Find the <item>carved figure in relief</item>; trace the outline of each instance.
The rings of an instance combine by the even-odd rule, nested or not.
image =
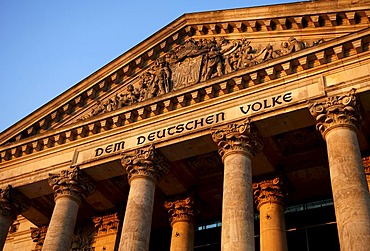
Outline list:
[[[251,42],[246,39],[229,40],[222,37],[221,38],[205,39],[201,39],[197,41],[191,38],[169,52],[163,57],[157,59],[151,67],[142,74],[138,89],[132,84],[128,85],[126,91],[120,93],[116,93],[112,98],[104,100],[98,100],[90,113],[80,119],[85,119],[99,114],[111,111],[164,94],[195,84],[201,81],[205,81],[214,77],[219,76],[262,63],[269,60],[295,52],[322,43],[322,39],[309,43],[304,41],[300,41],[293,37],[277,46],[272,44],[260,45],[256,48],[252,47]]]
[[[136,90],[132,84],[129,84],[126,89],[127,91],[123,97],[123,105],[126,106],[136,103],[137,103],[140,97],[140,93],[137,89]]]
[[[204,65],[202,76],[202,81],[207,80],[214,76],[223,76],[221,60],[222,62],[221,52],[221,48],[220,44],[218,44],[216,40],[211,40],[213,41],[207,41],[206,44],[208,51],[205,55],[203,62],[203,67]]]
[[[307,47],[305,42],[299,41],[296,38],[292,37],[287,41],[289,42],[283,42],[281,45],[282,48],[281,53],[283,55],[290,54],[290,53],[298,51]]]
[[[240,68],[244,68],[249,67],[255,64],[254,57],[253,55],[255,52],[250,44],[250,41],[242,40],[241,48],[240,49],[238,53],[238,58],[239,58],[237,66],[238,70]]]
[[[150,68],[149,72],[151,76],[150,82],[148,86],[148,92],[147,98],[158,96],[158,95],[167,93],[172,90],[171,75],[171,70],[168,64],[164,58],[161,58],[156,61],[154,65]]]

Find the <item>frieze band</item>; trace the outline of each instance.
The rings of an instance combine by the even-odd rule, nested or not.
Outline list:
[[[186,40],[183,44],[172,50],[163,57],[156,60],[152,66],[141,75],[140,86],[135,87],[133,84],[127,84],[126,91],[117,93],[111,98],[104,100],[98,100],[95,105],[88,114],[84,115],[81,119],[86,119],[93,116],[118,109],[189,86],[215,77],[220,76],[276,58],[322,43],[322,39],[311,42],[301,41],[293,37],[277,46],[269,44],[263,47],[260,45],[256,48],[251,46],[251,42],[245,38],[236,40],[231,40],[221,37],[222,38],[205,39],[197,41],[193,39]]]

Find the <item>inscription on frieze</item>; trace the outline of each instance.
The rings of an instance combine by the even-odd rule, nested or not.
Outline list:
[[[187,116],[187,118],[192,117],[190,120],[175,120],[171,123],[167,123],[161,127],[160,121],[154,129],[153,126],[148,126],[147,130],[143,130],[137,134],[133,133],[128,136],[124,134],[110,142],[106,142],[92,149],[77,150],[77,156],[74,164],[76,165],[98,158],[122,152],[139,148],[147,145],[169,140],[200,131],[206,130],[218,125],[256,115],[256,114],[263,113],[289,106],[294,103],[301,102],[310,98],[325,95],[323,88],[319,88],[320,84],[316,83],[310,85],[258,99],[244,99],[245,103],[239,102],[240,105],[224,109],[220,109],[215,106],[207,112],[203,112],[201,116]]]

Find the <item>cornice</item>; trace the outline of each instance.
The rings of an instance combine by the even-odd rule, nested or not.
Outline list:
[[[224,36],[257,37],[262,34],[272,33],[277,34],[299,30],[304,31],[322,31],[333,29],[335,33],[343,27],[343,33],[348,28],[350,33],[352,28],[359,29],[368,27],[369,7],[365,0],[355,4],[350,1],[315,1],[313,2],[304,2],[228,10],[212,11],[188,14],[183,15],[125,53],[109,63],[25,118],[0,134],[0,145],[10,141],[15,141],[58,127],[60,121],[68,120],[75,112],[85,108],[86,103],[128,81],[140,71],[172,48],[191,37]]]
[[[190,107],[208,100],[216,98],[255,86],[267,86],[271,83],[278,81],[284,81],[291,76],[294,77],[308,73],[313,74],[317,71],[327,70],[329,65],[334,65],[343,64],[345,60],[349,60],[353,58],[357,60],[359,56],[369,54],[367,50],[362,49],[369,45],[370,37],[370,29],[367,29],[290,54],[246,68],[194,85],[129,106],[119,110],[95,116],[87,120],[82,121],[27,138],[0,147],[0,161],[2,162],[48,149],[114,129],[133,125],[137,122],[176,110],[180,111],[185,107]]]

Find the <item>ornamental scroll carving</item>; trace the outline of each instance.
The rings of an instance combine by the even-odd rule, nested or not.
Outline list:
[[[119,225],[120,221],[118,215],[118,213],[114,213],[116,214],[107,215],[99,217],[95,217],[92,219],[94,224],[95,230],[95,236],[97,236],[112,233],[116,233],[118,230]]]
[[[81,227],[76,230],[76,234],[73,236],[71,244],[70,251],[94,251],[96,247],[93,247],[94,241],[94,236],[95,228],[91,225],[90,224],[84,227]]]
[[[276,58],[322,43],[322,39],[310,43],[298,40],[293,37],[279,45],[272,44],[253,46],[246,38],[233,40],[222,38],[202,39],[198,40],[190,39],[186,41],[181,45],[175,48],[162,57],[156,60],[140,77],[140,82],[136,87],[132,84],[128,84],[125,91],[114,94],[114,96],[107,99],[96,101],[95,105],[88,114],[80,119],[85,119],[100,114],[118,109],[180,89],[187,87],[212,78],[220,76]]]
[[[181,195],[183,196],[178,196],[169,200],[164,203],[164,207],[168,212],[170,216],[171,227],[175,222],[182,221],[186,221],[193,222],[197,212],[194,208],[195,201],[193,195]]]
[[[68,195],[74,198],[79,202],[88,195],[95,191],[95,186],[87,175],[86,175],[80,170],[78,166],[74,167],[74,168],[66,170],[62,170],[60,174],[49,174],[49,185],[53,188],[54,192],[54,198],[56,199],[60,196]]]
[[[29,208],[28,201],[24,195],[19,192],[10,185],[9,185],[4,189],[0,189],[0,215],[7,217],[11,217],[14,221],[16,219],[17,215],[25,211]]]
[[[262,150],[263,146],[262,141],[260,141],[257,135],[253,130],[251,124],[249,120],[246,120],[241,123],[229,123],[225,128],[216,129],[212,131],[212,137],[213,141],[217,144],[219,150],[218,151],[221,157],[224,158],[228,153],[237,152],[243,152],[248,154],[253,158],[258,152]]]
[[[154,145],[150,145],[149,147],[135,150],[134,155],[124,155],[121,160],[122,165],[126,170],[128,174],[128,178],[129,182],[134,178],[141,177],[148,177],[152,179],[156,182],[159,182],[165,173],[169,171],[169,166],[164,156],[155,149]]]
[[[43,227],[35,228],[31,227],[30,229],[31,231],[31,235],[32,241],[36,243],[35,245],[35,249],[31,250],[34,251],[41,251],[43,246],[47,231],[48,227],[46,226],[41,226]]]
[[[358,129],[361,124],[361,116],[358,110],[356,98],[355,93],[355,89],[350,90],[347,94],[329,97],[328,97],[326,101],[313,103],[310,107],[310,112],[312,116],[316,119],[316,127],[319,132],[325,137],[326,132],[334,127],[339,126],[349,126]]]
[[[284,197],[285,195],[282,178],[278,176],[279,177],[269,178],[271,179],[266,179],[257,183],[253,183],[252,188],[253,186],[254,194],[254,199],[258,210],[263,204],[268,203],[276,203],[280,204],[284,206]]]

